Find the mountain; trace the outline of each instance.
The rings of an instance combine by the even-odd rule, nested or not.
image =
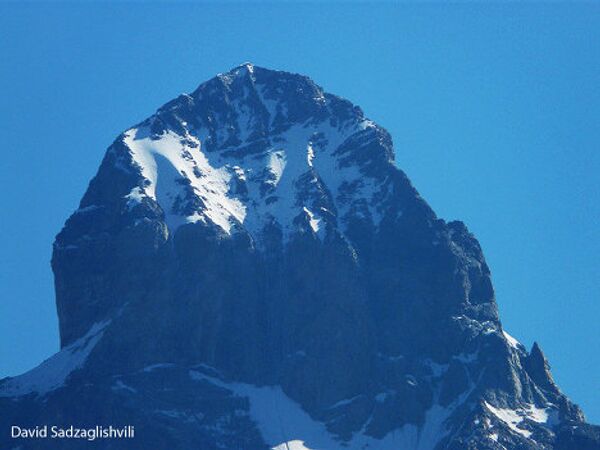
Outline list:
[[[0,382],[0,428],[55,424],[62,427],[135,426],[135,438],[95,440],[94,449],[266,449],[291,450],[568,449],[600,449],[600,428],[586,424],[582,412],[557,387],[538,343],[529,351],[502,329],[488,267],[478,242],[463,223],[440,220],[395,164],[391,136],[349,101],[326,92],[307,77],[244,64],[167,103],[149,118],[124,132],[112,143],[77,209],[56,238],[52,259],[62,350],[32,371]],[[18,439],[3,434],[1,448],[88,448],[77,439]]]

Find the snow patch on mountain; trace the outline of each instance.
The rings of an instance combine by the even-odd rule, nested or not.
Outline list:
[[[228,195],[232,174],[227,168],[212,166],[204,154],[199,149],[200,143],[189,135],[187,140],[173,132],[169,131],[163,134],[160,139],[151,139],[147,130],[143,129],[130,129],[125,134],[124,142],[129,148],[133,158],[139,167],[145,180],[144,186],[135,186],[127,196],[130,201],[140,201],[144,195],[154,199],[164,209],[167,225],[173,230],[183,223],[210,220],[229,234],[233,222],[243,222],[245,215],[245,207],[240,201]],[[201,199],[204,208],[189,212],[186,208],[190,206],[190,196]]]
[[[381,197],[382,181],[366,176],[357,165],[341,164],[341,156],[335,153],[346,140],[361,130],[364,124],[361,122],[353,128],[343,129],[324,123],[310,125],[294,125],[267,144],[262,151],[239,155],[231,148],[208,152],[203,147],[208,132],[204,130],[186,131],[183,136],[170,129],[154,137],[147,126],[131,129],[124,133],[123,140],[143,180],[124,196],[130,209],[148,198],[158,202],[165,214],[165,220],[171,233],[185,223],[203,222],[215,224],[227,234],[233,233],[235,224],[257,237],[266,225],[274,223],[280,227],[285,238],[298,229],[296,218],[304,213],[309,215],[310,228],[321,237],[324,231],[319,211],[324,210],[330,212],[327,201],[332,201],[342,229],[350,216],[370,219],[376,226],[382,218],[375,198]]]
[[[319,230],[320,219],[307,208],[305,206],[303,209],[306,213],[308,216],[309,220],[309,224],[313,232],[317,233]]]
[[[513,409],[507,408],[498,408],[491,405],[487,402],[484,402],[485,407],[495,416],[502,422],[506,424],[511,430],[527,438],[531,437],[531,431],[517,427],[524,421],[524,416],[517,411]]]
[[[314,420],[296,403],[287,397],[279,386],[258,387],[242,383],[227,383],[198,371],[190,371],[190,377],[195,380],[208,382],[219,387],[229,390],[237,396],[249,398],[251,416],[256,423],[264,439],[273,449],[286,448],[286,444],[291,448],[312,450],[324,448],[334,450],[341,448],[339,443],[333,439],[323,424]]]
[[[400,449],[423,450],[431,450],[448,432],[445,423],[453,411],[453,407],[443,407],[437,404],[433,405],[426,413],[424,424],[420,426],[408,424],[378,440],[364,433],[369,423],[348,442],[341,441],[329,432],[324,424],[311,418],[299,405],[288,397],[279,386],[268,386],[262,387],[241,383],[227,382],[192,369],[189,373],[191,380],[203,381],[227,390],[237,396],[247,398],[250,406],[250,415],[257,425],[263,437],[272,450],[344,450],[350,448],[376,448],[380,450],[396,450]],[[350,403],[355,399],[348,399],[335,404],[332,408],[340,407]]]
[[[16,397],[35,393],[39,396],[44,395],[65,385],[70,374],[83,366],[90,353],[99,341],[111,320],[94,324],[84,336],[70,344],[35,368],[19,376],[9,379],[0,385],[0,397]]]
[[[504,336],[512,348],[518,349],[520,347],[522,347],[522,344],[516,339],[507,332],[503,330],[502,332]]]
[[[305,446],[305,441],[296,440],[291,441],[285,442],[272,448],[272,450],[315,450]]]
[[[532,432],[518,426],[526,420],[552,427],[558,423],[558,410],[550,405],[546,408],[541,408],[531,404],[526,404],[521,407],[516,409],[495,407],[487,402],[484,402],[485,407],[495,416],[509,427],[513,431],[527,438],[531,436]]]

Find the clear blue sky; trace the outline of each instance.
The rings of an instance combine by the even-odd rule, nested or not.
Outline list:
[[[59,348],[50,259],[53,237],[76,206],[110,142],[124,129],[151,114],[159,106],[182,92],[190,92],[201,82],[244,61],[306,74],[330,91],[350,99],[393,134],[398,163],[442,218],[463,220],[480,240],[492,271],[503,322],[507,330],[529,347],[537,339],[549,358],[559,385],[582,407],[593,422],[600,423],[600,231],[600,6],[596,4],[490,4],[428,5],[356,4],[192,4],[20,4],[0,3],[0,118],[2,155],[0,167],[0,376],[17,374],[36,365]]]

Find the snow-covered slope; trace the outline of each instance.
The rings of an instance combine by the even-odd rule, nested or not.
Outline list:
[[[265,226],[278,226],[285,237],[307,224],[312,231],[322,236],[327,228],[337,223],[342,230],[349,215],[354,212],[364,215],[377,224],[381,219],[380,205],[386,198],[388,186],[382,173],[369,173],[367,164],[348,164],[348,157],[369,159],[369,155],[351,155],[342,147],[351,139],[365,139],[385,132],[363,116],[361,110],[353,110],[341,99],[325,94],[310,81],[302,79],[313,91],[322,119],[318,121],[309,116],[302,123],[292,122],[285,103],[273,101],[271,90],[278,92],[284,90],[286,85],[270,87],[256,75],[252,65],[247,64],[202,86],[192,96],[184,96],[145,122],[125,132],[122,138],[123,146],[115,146],[115,164],[124,170],[137,170],[141,176],[138,183],[125,195],[131,208],[147,199],[157,202],[163,211],[171,234],[183,223],[199,222],[214,224],[228,234],[244,229],[259,241]],[[230,122],[227,128],[211,132],[211,126],[222,118],[216,113],[207,117],[205,121],[194,121],[185,117],[188,113],[214,94],[213,83],[224,92]],[[348,116],[341,120],[337,119],[336,110],[341,105],[349,109]],[[167,115],[178,126],[165,128],[163,116]]]
[[[66,381],[73,372],[83,367],[88,356],[102,336],[103,330],[108,326],[108,322],[94,324],[86,334],[51,357],[38,366],[22,375],[9,379],[1,386],[0,397],[17,397],[32,394],[43,396],[65,385]]]

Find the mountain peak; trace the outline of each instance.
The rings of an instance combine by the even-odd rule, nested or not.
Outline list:
[[[159,109],[155,115],[125,132],[119,142],[108,153],[114,153],[116,167],[128,169],[133,175],[130,189],[123,196],[129,209],[161,209],[170,234],[186,223],[200,223],[216,227],[227,235],[238,232],[248,233],[259,246],[266,228],[278,228],[284,239],[301,230],[313,230],[320,239],[335,235],[344,236],[350,222],[361,220],[377,226],[385,214],[384,203],[391,201],[390,179],[399,176],[393,162],[391,140],[386,131],[364,117],[362,111],[347,101],[326,93],[307,77],[255,67],[247,63],[204,83],[190,95],[183,95]],[[307,229],[296,219],[310,213],[312,226]]]
[[[218,74],[217,76],[201,84],[197,90],[198,93],[215,88],[215,83],[220,83],[226,86],[232,95],[238,95],[244,92],[240,89],[240,85],[251,85],[253,89],[255,85],[267,86],[267,90],[276,95],[284,95],[291,98],[323,101],[324,92],[322,88],[315,83],[312,79],[307,76],[300,74],[257,66],[249,62],[247,62],[233,68],[227,72]],[[329,94],[327,95],[332,98],[340,98]]]
[[[254,68],[254,64],[252,62],[246,61],[239,65],[238,68],[245,68],[247,71],[252,72]]]
[[[218,74],[216,78],[224,80],[227,82],[231,82],[231,80],[236,78],[240,78],[253,75],[255,67],[251,62],[245,62],[233,68],[227,72]],[[267,69],[261,69],[264,70],[269,70]]]
[[[532,449],[597,448],[596,428],[586,427],[580,410],[555,387],[546,358],[536,343],[530,353],[501,327],[489,270],[479,244],[463,223],[439,220],[395,163],[391,136],[349,101],[325,92],[307,77],[243,64],[200,85],[192,94],[178,96],[142,122],[127,129],[110,146],[77,211],[67,221],[55,242],[52,256],[62,351],[25,375],[0,381],[0,425],[8,427],[28,417],[32,424],[75,423],[91,427],[121,417],[136,427],[135,448],[353,449]],[[99,448],[113,447],[109,440],[98,440]],[[2,449],[15,446],[0,436]],[[561,446],[566,439],[583,445]]]

